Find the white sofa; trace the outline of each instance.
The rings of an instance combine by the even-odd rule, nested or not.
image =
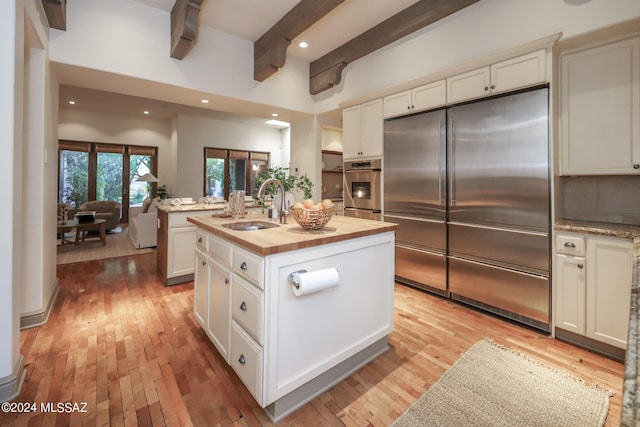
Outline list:
[[[157,211],[158,201],[147,199],[142,207],[131,207],[129,211],[129,222],[128,231],[130,239],[137,249],[153,247],[157,246],[157,236],[158,220]]]

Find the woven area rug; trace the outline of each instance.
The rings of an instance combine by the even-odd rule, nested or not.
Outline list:
[[[127,227],[117,227],[114,233],[110,233],[106,235],[107,244],[103,246],[101,242],[96,239],[88,240],[77,245],[67,244],[57,247],[57,264],[65,264],[110,258],[135,255],[149,253],[155,250],[151,248],[136,249],[129,238]],[[72,241],[75,239],[75,232],[66,233],[66,238]]]
[[[548,367],[524,355],[506,348],[489,340],[482,340],[475,344],[443,374],[441,378],[392,425],[396,427],[412,426],[492,426],[519,426],[570,427],[603,426],[608,412],[611,392],[596,385],[587,383],[567,372]]]

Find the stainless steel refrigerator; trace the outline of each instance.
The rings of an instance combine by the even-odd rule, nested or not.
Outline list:
[[[399,281],[424,288],[546,331],[550,327],[549,242],[550,192],[549,181],[548,90],[544,88],[452,107],[442,110],[386,121],[384,148],[384,220],[401,224],[397,235],[396,272]]]
[[[396,276],[406,283],[445,295],[447,295],[446,253],[447,245],[447,215],[446,136],[447,130],[446,109],[385,121],[384,140],[384,220],[400,224],[396,237]]]

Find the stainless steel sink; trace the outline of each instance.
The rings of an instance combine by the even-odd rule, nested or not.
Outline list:
[[[238,222],[228,223],[222,224],[223,227],[239,231],[249,231],[265,229],[272,228],[280,226],[276,223],[261,221],[240,221]]]

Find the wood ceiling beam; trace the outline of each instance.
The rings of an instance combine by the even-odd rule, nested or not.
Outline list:
[[[310,64],[310,94],[315,95],[339,84],[341,80],[341,72],[348,64],[439,20],[475,3],[480,0],[421,0],[325,55]]]
[[[176,0],[171,12],[171,38],[170,57],[182,60],[195,45],[198,32],[199,21],[199,17],[203,0]]]
[[[42,0],[42,2],[49,25],[49,27],[61,30],[66,31],[66,0]]]
[[[302,0],[254,43],[254,80],[263,81],[276,72],[284,65],[286,58],[286,51],[291,41],[343,2],[345,0]]]

